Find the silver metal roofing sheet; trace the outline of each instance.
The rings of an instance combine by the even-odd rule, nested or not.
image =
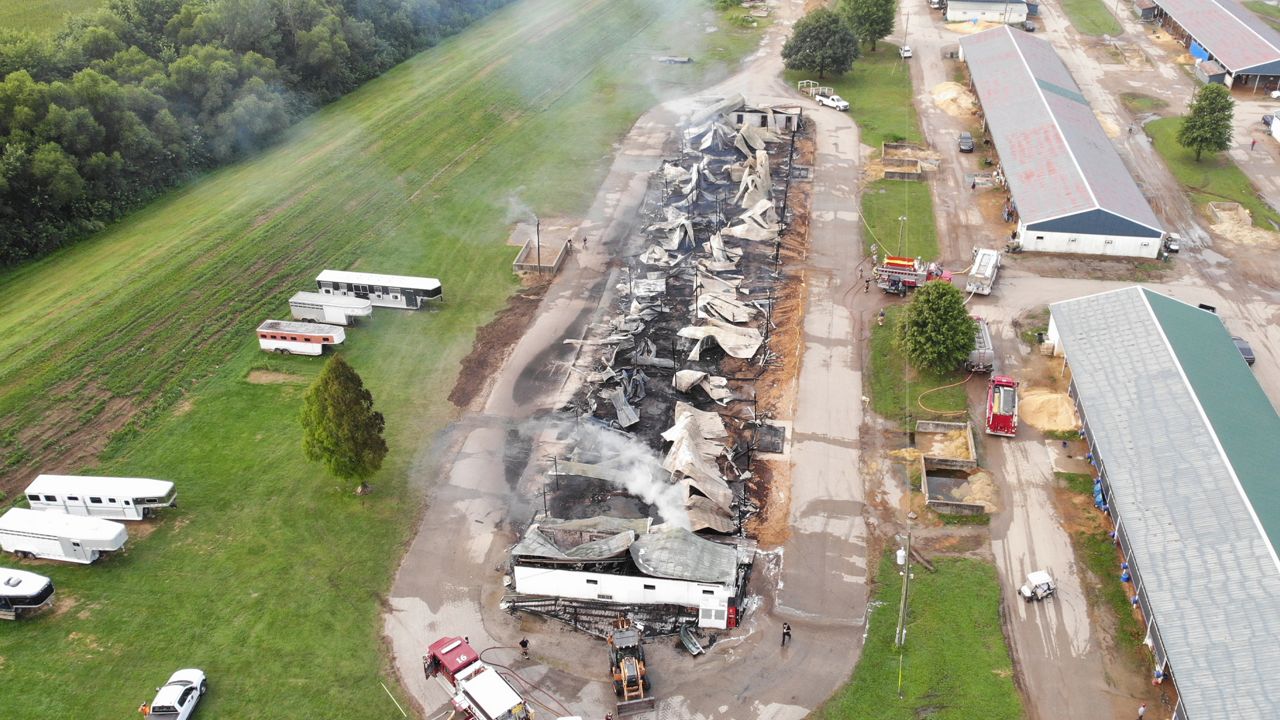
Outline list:
[[[1157,0],[1158,4],[1180,25],[1185,29],[1223,65],[1233,73],[1244,72],[1257,66],[1280,62],[1280,34],[1255,14],[1233,0]]]
[[[1186,715],[1191,720],[1261,720],[1275,717],[1280,706],[1280,689],[1273,680],[1280,672],[1280,565],[1236,478],[1235,472],[1145,295],[1148,291],[1135,287],[1052,304],[1053,321],[1066,353],[1083,411],[1112,484],[1111,503],[1132,544],[1133,555],[1165,647]],[[1194,352],[1184,341],[1179,351]]]
[[[1048,43],[1006,26],[964,37],[959,41],[1022,220],[1028,224],[1100,209],[1156,230],[1161,226],[1069,72]],[[1079,232],[1088,233],[1090,221],[1083,220]]]
[[[657,527],[648,534],[642,535],[630,546],[630,554],[637,567],[645,574],[655,577],[728,585],[733,585],[736,580],[737,562],[737,550],[733,547],[704,539],[687,530],[680,528]]]

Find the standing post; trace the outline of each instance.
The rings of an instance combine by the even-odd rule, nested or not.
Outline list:
[[[535,214],[535,234],[536,260],[539,274],[542,274],[542,266],[540,256],[540,219]]]
[[[909,526],[906,539],[903,569],[903,582],[900,603],[900,611],[895,638],[895,645],[901,648],[905,643],[905,614],[908,596],[908,588],[911,575],[910,566],[911,531]]]

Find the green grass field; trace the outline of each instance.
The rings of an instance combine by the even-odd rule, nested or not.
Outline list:
[[[1074,28],[1082,34],[1093,36],[1109,35],[1114,37],[1119,35],[1123,32],[1123,28],[1113,14],[1104,0],[1063,0],[1061,6]]]
[[[893,330],[901,305],[888,308],[884,325],[872,327],[869,363],[869,384],[871,407],[877,414],[900,423],[909,415],[916,419],[961,419],[967,407],[967,397],[963,381],[967,375],[958,371],[942,375],[917,371],[909,365],[893,341]],[[919,406],[918,397],[924,393],[929,393],[924,399],[924,407]]]
[[[1182,121],[1181,116],[1156,120],[1146,124],[1145,129],[1177,180],[1187,187],[1195,204],[1200,208],[1214,201],[1235,201],[1251,211],[1254,226],[1270,230],[1276,229],[1272,223],[1280,224],[1280,215],[1273,211],[1258,197],[1256,189],[1248,178],[1225,153],[1204,156],[1197,163],[1193,152],[1179,145],[1176,138]]]
[[[399,717],[378,681],[399,692],[381,650],[380,605],[422,499],[407,480],[410,464],[456,412],[445,400],[478,326],[492,318],[515,286],[509,267],[516,249],[506,245],[508,197],[517,194],[544,217],[582,213],[594,195],[619,137],[656,97],[682,95],[729,74],[735,59],[755,47],[759,30],[704,32],[706,6],[677,0],[526,0],[402,65],[293,128],[279,146],[172,193],[90,240],[0,276],[6,291],[0,303],[0,441],[10,490],[35,473],[38,456],[92,458],[95,439],[108,440],[101,462],[64,467],[177,480],[182,507],[165,515],[149,538],[136,534],[127,551],[93,567],[35,566],[58,584],[59,609],[22,623],[0,623],[0,715],[16,718],[128,716],[176,667],[203,666],[214,686],[201,715],[240,718]],[[248,383],[250,370],[265,368],[310,380],[321,364],[317,359],[275,358],[258,351],[252,330],[263,318],[287,316],[286,299],[326,267],[431,275],[444,280],[447,303],[420,313],[385,310],[349,334],[344,351],[387,417],[390,454],[369,498],[359,499],[302,458],[297,420],[303,384]],[[692,66],[667,66],[649,60],[655,54],[693,55]]]
[[[882,246],[881,253],[887,250],[890,254],[909,257],[920,257],[927,261],[938,258],[939,250],[930,186],[923,182],[888,179],[882,179],[866,184],[862,194],[862,210],[866,224],[863,229],[869,248],[873,237]],[[899,219],[903,217],[908,218],[904,224]]]
[[[1120,95],[1123,104],[1131,113],[1153,113],[1166,109],[1169,104],[1165,100],[1140,93],[1132,92],[1125,92]]]
[[[0,27],[43,33],[58,30],[67,16],[81,13],[103,4],[103,0],[0,0]]]
[[[916,565],[910,585],[905,649],[900,653],[894,643],[902,581],[890,552],[885,554],[878,570],[869,630],[860,660],[850,681],[812,716],[821,720],[968,720],[1015,720],[1024,717],[1021,700],[1012,678],[1014,671],[999,619],[1000,591],[995,569],[988,563],[971,559],[943,558],[935,559],[936,574]],[[899,677],[903,696],[899,699]]]
[[[909,60],[902,60],[898,54],[898,47],[881,41],[874,53],[864,47],[862,56],[856,60],[850,73],[820,80],[808,73],[793,71],[785,72],[785,79],[794,88],[800,80],[811,79],[830,86],[851,105],[849,112],[858,126],[861,142],[879,151],[881,144],[887,141],[906,141],[918,143],[923,140],[912,96],[913,90],[908,66]]]

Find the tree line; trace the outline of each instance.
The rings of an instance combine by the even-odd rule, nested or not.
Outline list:
[[[35,258],[95,230],[191,174],[234,160],[271,142],[298,117],[338,97],[510,0],[109,0],[103,8],[71,19],[53,36],[0,28],[0,263],[4,266]]]

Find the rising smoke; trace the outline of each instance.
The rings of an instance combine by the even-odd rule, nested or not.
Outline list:
[[[582,462],[593,462],[607,466],[612,472],[615,484],[654,508],[665,523],[688,530],[691,525],[685,505],[686,491],[684,487],[671,481],[669,472],[662,467],[662,459],[655,451],[633,436],[614,431],[592,423],[562,420],[555,423],[554,427],[569,446],[575,448]]]

